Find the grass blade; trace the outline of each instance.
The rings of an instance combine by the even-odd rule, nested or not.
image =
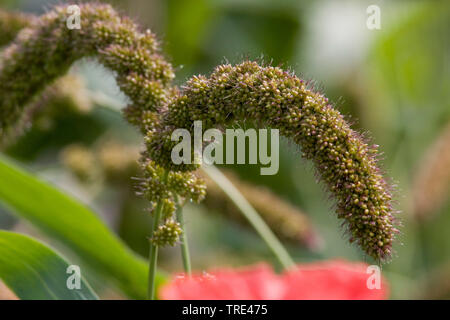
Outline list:
[[[46,233],[61,241],[71,249],[95,270],[113,280],[117,286],[125,292],[129,297],[142,299],[146,298],[146,290],[148,268],[144,260],[133,253],[98,217],[94,212],[78,201],[38,178],[20,168],[4,157],[0,155],[0,201],[15,212],[18,216],[27,220]],[[165,276],[158,274],[157,283],[161,282]]]
[[[54,251],[43,244],[29,237],[12,232],[0,231],[0,277],[6,284],[20,299],[41,300],[94,300],[99,299],[87,282],[81,278],[80,283],[80,289],[69,289],[66,282],[72,273],[67,273],[67,269],[70,264],[63,258]]]

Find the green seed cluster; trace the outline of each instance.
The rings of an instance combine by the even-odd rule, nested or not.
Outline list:
[[[156,246],[160,247],[169,246],[175,246],[179,240],[180,236],[183,232],[180,224],[173,219],[168,219],[154,231],[153,235],[151,239],[152,243]]]
[[[40,94],[57,79],[65,74],[74,62],[84,57],[96,56],[101,63],[115,73],[116,81],[122,92],[126,94],[132,103],[124,109],[125,118],[144,132],[151,131],[158,119],[158,112],[164,109],[176,91],[171,83],[174,76],[172,66],[162,57],[156,37],[148,30],[140,32],[135,24],[127,18],[121,17],[109,5],[99,4],[80,4],[81,22],[81,29],[70,30],[66,24],[68,16],[67,6],[58,6],[46,14],[38,18],[15,14],[0,12],[0,45],[8,43],[17,35],[13,43],[6,47],[0,58],[0,140],[16,134],[32,119],[29,115],[35,105],[33,98]],[[143,162],[147,180],[143,182],[145,196],[153,203],[166,196],[165,210],[174,212],[174,205],[171,194],[175,193],[194,201],[200,201],[206,189],[194,174],[171,172],[167,184],[162,183],[156,177],[164,170],[156,165],[151,169],[151,163],[144,158]],[[169,193],[163,190],[173,188]]]
[[[22,29],[32,24],[36,17],[20,13],[12,13],[0,10],[0,47],[7,44],[13,40],[19,32]]]
[[[171,101],[157,128],[149,133],[147,144],[150,155],[159,165],[172,170],[195,170],[198,165],[190,164],[175,165],[170,159],[172,147],[177,143],[170,140],[171,132],[178,127],[192,130],[194,120],[202,120],[204,130],[221,125],[227,125],[244,120],[255,120],[262,125],[278,128],[281,134],[292,139],[295,143],[301,146],[304,157],[313,161],[319,175],[337,201],[337,216],[344,220],[349,232],[351,242],[355,241],[368,255],[378,260],[383,260],[391,256],[392,244],[396,232],[395,221],[391,205],[391,193],[377,166],[375,146],[369,146],[359,134],[352,130],[341,114],[335,109],[324,96],[308,88],[307,83],[290,73],[275,67],[263,67],[254,62],[247,61],[235,66],[229,65],[219,65],[209,77],[197,76],[190,79],[179,96]]]
[[[57,80],[52,84],[46,88],[39,98],[32,101],[24,111],[19,121],[1,137],[0,143],[0,147],[6,146],[15,141],[32,126],[41,131],[47,131],[53,128],[58,121],[71,115],[84,115],[90,112],[93,103],[86,93],[86,88],[82,79],[74,75],[69,74]]]
[[[24,108],[34,96],[43,91],[46,86],[67,72],[72,63],[84,57],[96,56],[103,65],[115,72],[117,82],[122,91],[129,97],[132,103],[128,108],[133,110],[134,117],[129,118],[130,122],[139,125],[140,114],[135,110],[156,112],[167,100],[170,84],[174,74],[171,66],[160,54],[155,36],[149,31],[141,33],[131,21],[118,15],[109,5],[95,4],[79,5],[82,14],[81,29],[70,30],[65,23],[68,16],[66,6],[60,6],[41,17],[30,27],[22,30],[11,45],[4,50],[0,64],[0,136],[18,121]]]
[[[202,179],[190,172],[170,171],[165,179],[165,169],[148,158],[143,165],[144,171],[144,178],[141,182],[140,187],[140,191],[144,197],[155,205],[158,201],[163,200],[168,201],[164,206],[164,210],[169,210],[173,213],[175,209],[174,204],[176,195],[197,203],[203,200],[206,194],[206,187]]]
[[[101,4],[80,4],[82,17],[80,30],[71,30],[66,26],[67,6],[59,6],[43,16],[30,22],[32,27],[22,29],[13,42],[0,55],[0,140],[21,121],[25,109],[33,99],[55,80],[65,74],[74,61],[84,57],[96,56],[103,65],[114,72],[118,86],[129,98],[131,102],[124,112],[126,119],[146,134],[147,149],[141,160],[146,175],[141,187],[146,198],[153,202],[164,199],[167,218],[174,214],[173,193],[192,200],[201,201],[206,187],[189,171],[194,171],[198,165],[175,165],[171,159],[171,150],[176,143],[170,139],[173,130],[180,128],[192,130],[194,121],[202,120],[204,129],[232,124],[237,121],[252,120],[262,125],[279,129],[282,134],[301,146],[304,157],[313,161],[318,173],[336,200],[338,217],[346,222],[351,242],[355,241],[373,258],[383,260],[391,255],[395,229],[389,188],[376,165],[376,146],[368,146],[362,137],[355,132],[325,97],[309,88],[303,80],[279,68],[261,66],[254,62],[247,61],[237,66],[225,65],[218,66],[210,77],[198,76],[189,80],[184,88],[180,91],[171,84],[174,74],[171,66],[161,55],[154,35],[149,31],[142,32],[128,19],[119,16],[110,6]],[[13,18],[0,15],[10,25],[4,33],[0,32],[0,45],[12,39],[21,27],[29,24],[22,18]],[[166,182],[164,170],[169,170]]]

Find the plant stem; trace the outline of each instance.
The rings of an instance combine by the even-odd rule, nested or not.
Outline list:
[[[148,290],[147,295],[148,300],[155,300],[155,282],[157,267],[158,250],[158,246],[154,245],[151,240],[150,242],[149,266],[148,286]],[[160,199],[157,204],[154,213],[152,231],[152,235],[158,227],[161,216],[163,209],[163,203]],[[167,181],[169,171],[165,171],[162,181],[164,183],[168,182]]]
[[[185,224],[182,210],[182,206],[180,202],[179,197],[175,194],[175,199],[177,207],[176,211],[177,219],[180,224],[183,231],[182,235],[181,236],[181,248],[182,258],[184,269],[186,274],[190,276],[191,274],[191,266],[189,249],[188,244]]]
[[[268,226],[246,199],[242,195],[238,190],[226,177],[221,171],[212,165],[205,166],[201,167],[205,173],[215,182],[240,210],[245,217],[260,236],[265,242],[283,267],[284,269],[288,269],[296,265],[287,251]]]

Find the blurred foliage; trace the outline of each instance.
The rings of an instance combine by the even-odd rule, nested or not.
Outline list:
[[[84,260],[82,264],[94,269],[98,276],[103,276],[122,289],[125,293],[134,298],[144,298],[146,292],[147,264],[129,250],[98,218],[90,209],[62,192],[54,188],[49,184],[29,174],[2,157],[0,161],[0,177],[2,181],[8,181],[8,184],[0,184],[0,193],[1,203],[14,212],[20,217],[30,222],[45,233],[59,240]]]
[[[368,130],[367,136],[384,152],[382,165],[395,184],[402,233],[395,247],[396,253],[391,263],[382,268],[391,285],[392,298],[448,298],[450,275],[446,271],[450,262],[450,190],[439,190],[447,197],[428,219],[418,221],[414,215],[413,183],[430,148],[450,121],[450,1],[343,1],[338,4],[334,1],[260,0],[150,0],[129,0],[125,1],[111,1],[125,13],[157,31],[164,45],[166,53],[177,69],[177,83],[182,84],[190,75],[210,72],[214,66],[224,61],[236,62],[248,57],[291,69],[301,76],[317,79],[316,84],[359,129]],[[20,140],[4,152],[26,163],[62,188],[74,192],[99,211],[109,226],[113,227],[131,248],[143,255],[147,254],[150,219],[145,202],[135,196],[129,170],[115,183],[86,184],[69,173],[60,154],[69,144],[78,144],[98,154],[104,139],[138,148],[142,141],[133,129],[126,125],[116,110],[126,102],[108,72],[92,61],[82,61],[74,66],[72,72],[84,78],[88,95],[95,105],[89,113],[65,112],[55,115],[51,128],[34,125]],[[340,257],[353,260],[370,260],[348,244],[333,213],[333,203],[327,199],[322,186],[318,184],[311,166],[300,159],[301,150],[282,139],[280,150],[280,172],[273,176],[259,176],[259,166],[226,166],[244,181],[264,187],[306,212],[314,227],[323,239],[324,246],[320,252],[314,252],[288,244],[289,251],[299,262]],[[198,269],[221,265],[234,266],[272,259],[259,239],[251,232],[209,212],[205,207],[191,205],[186,209],[185,218],[192,248],[193,268]],[[18,1],[0,1],[0,5],[27,12],[42,12],[44,7],[53,1],[22,0]],[[181,265],[179,249],[162,250],[162,267],[168,271],[180,271]],[[367,16],[366,9],[372,3],[381,7],[381,30],[367,30],[365,23]],[[0,212],[0,229],[12,229],[17,221],[2,208]]]
[[[97,300],[97,296],[83,279],[80,280],[80,290],[70,290],[67,286],[67,275],[66,270],[68,270],[69,264],[53,250],[27,236],[11,232],[0,231],[0,276],[10,288],[12,288],[20,299],[51,300]]]

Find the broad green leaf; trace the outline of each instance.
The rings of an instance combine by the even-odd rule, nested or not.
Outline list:
[[[29,221],[34,225],[50,235],[61,241],[82,258],[84,262],[89,263],[95,270],[111,279],[131,298],[145,298],[146,292],[148,267],[142,258],[131,252],[117,236],[111,232],[101,220],[88,208],[76,200],[47,183],[14,165],[11,160],[7,160],[4,156],[0,156],[0,201],[15,212],[19,216]],[[160,274],[157,279],[160,283],[164,277]]]
[[[98,299],[97,295],[93,292],[88,283],[81,277],[79,284],[80,288],[68,289],[68,283],[78,284],[73,278],[74,274],[69,268],[69,263],[54,251],[41,243],[29,237],[12,232],[0,231],[0,277],[5,283],[20,299],[35,300],[94,300]]]

